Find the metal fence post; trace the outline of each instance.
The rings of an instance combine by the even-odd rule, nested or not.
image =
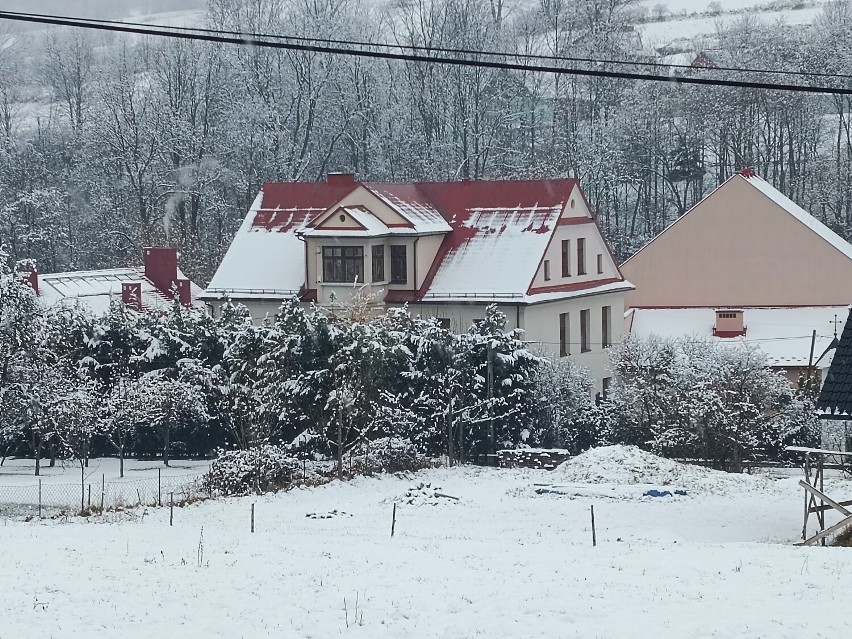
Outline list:
[[[42,480],[43,479],[39,478],[38,483],[38,515],[40,519],[42,516]]]

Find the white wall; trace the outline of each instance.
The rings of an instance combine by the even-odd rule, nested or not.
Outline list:
[[[594,295],[555,302],[536,304],[525,309],[525,319],[526,339],[538,342],[542,352],[554,358],[560,358],[560,335],[559,314],[569,313],[569,327],[570,357],[580,366],[588,368],[596,384],[596,391],[602,391],[602,379],[612,376],[609,367],[609,349],[602,348],[602,328],[601,315],[603,306],[610,306],[610,331],[613,344],[618,344],[622,340],[623,329],[624,297],[622,292],[603,295]],[[590,310],[590,352],[581,353],[580,310]]]

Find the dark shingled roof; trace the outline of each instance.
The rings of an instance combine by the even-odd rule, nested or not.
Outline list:
[[[835,414],[852,415],[852,321],[847,321],[817,401],[817,408],[824,414]],[[852,319],[852,310],[850,310],[850,319]]]

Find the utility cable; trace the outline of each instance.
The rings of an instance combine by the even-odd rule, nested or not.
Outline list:
[[[686,76],[666,76],[655,74],[515,63],[503,61],[459,58],[408,53],[398,53],[316,44],[301,44],[293,42],[279,42],[253,37],[219,35],[184,31],[175,31],[161,25],[151,25],[143,27],[122,26],[95,22],[82,22],[76,18],[19,14],[0,11],[0,19],[89,29],[102,31],[143,35],[285,50],[310,52],[366,58],[429,63],[460,67],[470,67],[548,73],[565,75],[660,82],[687,85],[744,88],[816,94],[852,95],[852,88],[750,81]]]

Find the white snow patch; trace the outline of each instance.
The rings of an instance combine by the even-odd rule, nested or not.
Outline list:
[[[590,484],[641,485],[651,488],[682,489],[686,491],[720,495],[753,491],[772,491],[777,484],[766,477],[722,472],[699,466],[681,463],[651,454],[634,446],[615,445],[592,449],[558,466],[552,473],[568,483]]]

